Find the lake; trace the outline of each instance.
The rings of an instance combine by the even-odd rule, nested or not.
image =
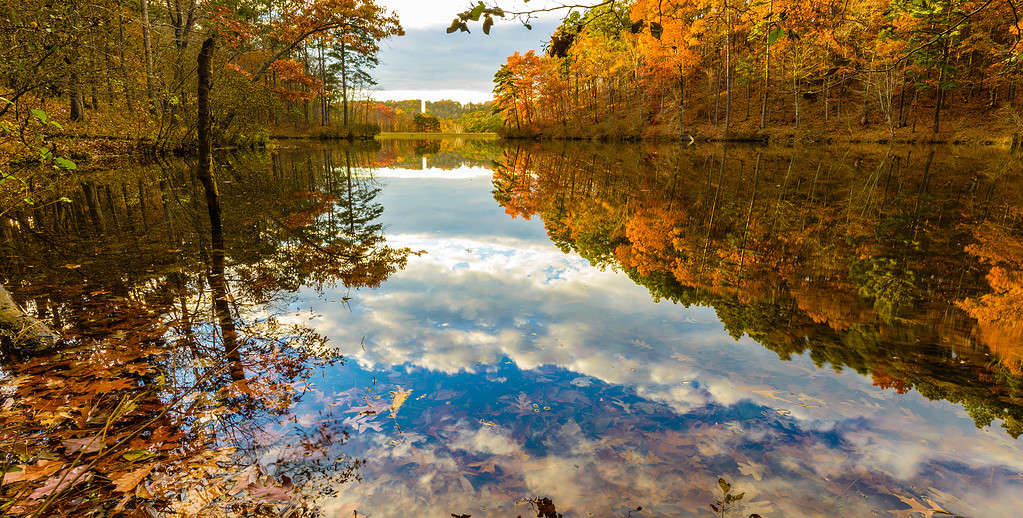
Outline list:
[[[0,281],[25,311],[62,337],[58,344],[8,347],[0,355],[0,450],[9,482],[0,491],[15,514],[37,511],[55,487],[77,495],[49,508],[216,516],[242,505],[277,515],[514,517],[555,512],[567,516],[1014,516],[1023,506],[1023,230],[1023,178],[1018,157],[998,151],[916,147],[804,147],[504,142],[440,139],[349,144],[285,142],[268,153],[224,153],[215,159],[223,224],[211,230],[203,191],[189,161],[173,159],[90,172],[50,187],[52,198],[0,216]]]

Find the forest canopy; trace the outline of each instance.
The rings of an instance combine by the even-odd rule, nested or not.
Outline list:
[[[494,76],[494,93],[510,132],[529,135],[630,137],[655,135],[685,137],[703,132],[721,136],[749,135],[782,129],[855,132],[858,128],[872,127],[886,139],[901,133],[941,134],[968,120],[977,129],[998,131],[1019,126],[1016,93],[1021,61],[1019,14],[1013,2],[985,0],[855,0],[847,2],[796,2],[785,0],[634,0],[596,2],[590,10],[571,12],[552,35],[544,52],[514,53]]]
[[[143,142],[157,149],[188,147],[196,141],[196,61],[202,41],[215,39],[213,100],[215,134],[221,142],[242,143],[265,137],[268,127],[291,123],[349,126],[353,118],[349,105],[356,92],[374,85],[370,71],[378,64],[379,41],[404,33],[397,16],[375,0],[223,0],[207,1],[185,0],[73,0],[62,2],[30,0],[0,3],[0,41],[6,50],[0,65],[0,106],[2,153],[8,156],[34,153],[54,136],[95,136]],[[60,120],[60,128],[45,123]],[[31,138],[42,132],[43,139]]]

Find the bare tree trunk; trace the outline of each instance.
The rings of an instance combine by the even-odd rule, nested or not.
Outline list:
[[[84,113],[81,82],[79,73],[73,68],[69,76],[70,111],[69,116],[70,120],[75,121],[80,121],[84,120]],[[77,67],[77,63],[72,63],[72,67]]]
[[[945,81],[945,76],[948,65],[948,59],[953,35],[949,34],[942,53],[942,64],[939,73],[938,81],[936,87],[936,101],[933,122],[933,126],[932,130],[935,135],[939,133],[940,127],[940,114],[945,95],[943,85]],[[950,26],[951,20],[952,4],[950,1],[947,12],[947,19],[946,24]]]
[[[907,66],[905,61],[903,67],[900,86],[899,105],[897,123],[897,127],[905,127],[904,115],[905,95],[905,91],[907,75]]]
[[[679,100],[678,105],[679,127],[679,133],[680,139],[684,137],[684,119],[683,121],[684,111],[685,85],[684,69],[680,64],[679,69]]]
[[[719,122],[720,100],[721,84],[720,70],[715,66],[714,81],[714,99],[713,124],[716,128]]]
[[[797,65],[793,62],[793,92],[794,106],[795,128],[798,129],[800,120],[799,117],[799,104],[798,81],[798,70]]]
[[[768,94],[770,83],[770,45],[769,41],[770,35],[770,25],[768,25],[768,30],[765,36],[765,63],[764,68],[763,91],[761,115],[760,130],[766,129],[767,106],[768,102]],[[773,0],[770,0],[769,18],[773,18]]]
[[[346,56],[347,50],[343,40],[341,42],[340,64],[341,66],[342,92],[343,123],[345,128],[349,128],[349,118],[348,113],[349,109],[348,90],[347,64]]]
[[[321,43],[318,48],[318,57],[320,69],[320,74],[321,80],[325,81],[326,73],[324,51],[323,44]],[[325,95],[320,98],[319,106],[320,104],[320,122],[321,126],[326,126],[327,122],[327,110],[326,97]]]
[[[730,130],[732,100],[731,96],[732,90],[731,49],[732,36],[731,23],[731,18],[729,10],[728,1],[724,0],[723,5],[726,17],[725,63],[725,84],[726,94],[725,117],[725,135],[727,136]]]
[[[144,54],[146,77],[146,82],[147,96],[151,105],[151,110],[155,97],[155,92],[153,74],[153,58],[151,32],[151,26],[148,5],[148,0],[140,0],[141,11]]]
[[[215,48],[215,39],[211,36],[205,40],[198,56],[198,85],[197,94],[198,114],[199,160],[197,175],[204,189],[211,228],[211,269],[208,280],[213,297],[214,307],[221,331],[225,354],[230,363],[231,378],[237,381],[244,380],[245,376],[239,349],[237,330],[230,311],[225,274],[225,248],[221,208],[218,189],[212,168],[212,122],[210,104],[210,96],[213,52]]]

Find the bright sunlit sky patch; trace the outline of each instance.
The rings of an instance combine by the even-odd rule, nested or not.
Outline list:
[[[385,100],[425,99],[431,101],[451,99],[463,102],[483,102],[491,99],[491,81],[494,74],[507,57],[516,51],[524,52],[533,49],[540,49],[553,31],[564,12],[547,16],[532,22],[533,30],[527,30],[517,21],[499,22],[489,36],[483,34],[479,26],[472,27],[472,33],[445,34],[445,29],[457,13],[467,10],[471,2],[466,0],[383,0],[383,4],[399,14],[407,35],[383,41],[380,56],[381,64],[374,74],[379,84],[373,98]],[[522,0],[505,0],[499,4],[508,11],[524,7]],[[550,0],[533,0],[528,5],[532,8],[542,8],[559,4]]]

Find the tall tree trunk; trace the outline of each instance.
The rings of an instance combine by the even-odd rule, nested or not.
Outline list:
[[[721,87],[720,60],[714,70],[714,108],[712,116],[712,123],[715,127],[718,126],[719,120]]]
[[[800,120],[799,117],[799,102],[797,65],[795,63],[793,58],[793,88],[794,110],[795,128],[798,129]]]
[[[308,127],[310,123],[310,99],[308,98],[303,99],[303,110],[305,125]],[[308,45],[303,45],[304,69],[305,74],[309,75],[310,71],[310,65],[308,49]]]
[[[342,39],[340,50],[341,80],[342,78],[342,97],[343,123],[345,128],[349,127],[348,107],[349,107],[348,93],[347,60],[347,50],[344,42]]]
[[[945,91],[943,87],[945,80],[946,70],[948,66],[948,60],[953,34],[947,34],[947,39],[942,52],[942,62],[936,87],[936,99],[932,130],[935,135],[939,133],[940,127],[940,114],[945,95]],[[950,0],[947,11],[946,24],[950,26],[951,22],[952,4]]]
[[[725,135],[727,136],[730,130],[732,101],[731,95],[732,91],[731,44],[732,39],[731,18],[729,10],[728,1],[724,0],[723,5],[726,17],[725,61],[725,85],[726,93],[725,116]]]
[[[320,69],[320,74],[321,80],[325,82],[326,75],[324,51],[322,43],[318,46],[318,57]],[[320,99],[320,122],[321,126],[327,126],[327,98],[324,94]]]
[[[73,68],[77,67],[77,63],[72,63],[72,70],[69,75],[69,86],[70,108],[69,118],[73,121],[80,121],[84,120],[84,111],[83,104],[82,87],[79,72]]]
[[[212,69],[212,57],[215,46],[215,39],[211,36],[204,41],[198,56],[198,82],[197,97],[198,113],[199,161],[197,169],[197,175],[204,189],[211,228],[211,269],[208,279],[212,294],[215,312],[221,331],[225,354],[230,363],[231,378],[238,382],[246,378],[239,349],[237,330],[231,314],[225,275],[225,248],[221,207],[218,189],[212,167],[212,123],[210,103],[210,96]]]
[[[898,114],[897,123],[897,127],[905,127],[904,115],[905,95],[905,91],[907,75],[907,66],[905,61],[903,65],[901,84],[900,89]]]
[[[155,91],[153,73],[153,57],[151,33],[151,26],[148,5],[148,0],[140,0],[142,29],[145,67],[147,96],[150,102],[150,109],[153,109],[153,105],[155,98]]]
[[[89,54],[89,67],[90,71],[89,78],[89,87],[91,104],[90,109],[95,110],[99,110],[99,98],[96,73],[98,69],[98,64],[94,48],[91,48]]]
[[[684,137],[684,122],[683,118],[684,114],[685,82],[684,70],[683,66],[679,65],[679,99],[678,106],[679,128],[679,133],[680,139]]]
[[[763,90],[762,104],[760,126],[761,130],[766,129],[768,94],[770,83],[770,25],[768,25],[767,35],[765,33],[765,62],[764,67]],[[773,19],[773,0],[771,0],[769,10],[769,19]]]
[[[124,15],[118,14],[118,28],[119,42],[118,46],[119,60],[119,67],[121,75],[122,85],[126,106],[129,112],[134,112],[134,92],[132,88],[132,81],[128,73],[126,63],[127,59],[126,56],[125,47],[129,42],[125,35],[124,26]]]

